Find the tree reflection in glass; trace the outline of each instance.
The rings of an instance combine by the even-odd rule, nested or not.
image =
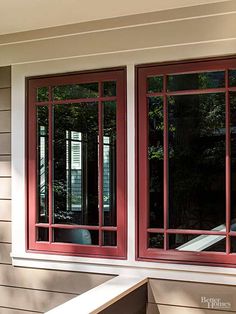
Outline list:
[[[169,115],[169,208],[170,228],[179,229],[204,229],[209,230],[225,223],[225,94],[219,94],[191,95],[168,97]]]
[[[103,164],[103,225],[108,226],[116,226],[117,214],[116,209],[116,101],[108,101],[102,103],[103,109]]]
[[[54,223],[63,223],[89,225],[98,225],[98,180],[94,179],[98,177],[98,102],[87,103],[59,105],[54,105],[53,115],[54,127],[53,158],[54,162],[53,167],[53,195],[54,217]]]
[[[48,108],[45,106],[38,106],[37,109],[37,182],[37,208],[38,206],[37,215],[38,213],[37,221],[42,223],[44,222],[48,222]]]
[[[163,132],[164,128],[163,113],[163,101],[162,97],[149,97],[148,101],[149,111],[148,115],[149,119],[149,143],[148,149],[149,171],[149,204],[150,208],[149,225],[151,227],[163,227],[163,160],[164,156],[163,145]]]

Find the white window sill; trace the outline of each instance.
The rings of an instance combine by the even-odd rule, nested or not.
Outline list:
[[[46,269],[51,269],[68,271],[85,272],[115,275],[138,276],[143,276],[149,278],[176,280],[193,282],[212,283],[217,284],[236,285],[236,268],[219,267],[178,264],[172,264],[156,262],[147,262],[131,260],[118,260],[80,257],[55,255],[31,253],[17,254],[11,253],[12,261],[13,265],[16,266]]]

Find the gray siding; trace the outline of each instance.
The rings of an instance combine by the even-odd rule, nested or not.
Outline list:
[[[147,314],[231,314],[236,312],[226,311],[222,310],[222,311],[206,309],[201,309],[185,307],[171,306],[165,305],[153,304],[149,303],[147,309]]]
[[[166,280],[150,279],[148,286],[148,314],[214,314],[236,313],[236,302],[235,298],[236,292],[236,286],[229,286],[225,285],[200,283]],[[226,303],[221,305],[216,310],[216,303],[213,308],[208,308],[212,305],[202,301],[203,297],[218,299]]]
[[[10,108],[11,101],[10,98],[10,67],[2,67],[0,70],[0,297],[0,314],[21,314],[42,313],[102,283],[111,278],[111,276],[107,275],[92,274],[61,271],[39,269],[16,267],[12,267],[10,258],[11,246],[11,160],[10,137],[11,133]]]
[[[147,285],[145,284],[127,295],[110,306],[108,308],[104,310],[99,312],[101,314],[121,314],[119,313],[126,314],[144,314],[146,313],[147,293]]]

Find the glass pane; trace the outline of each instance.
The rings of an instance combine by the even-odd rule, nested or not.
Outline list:
[[[225,252],[226,248],[226,243],[225,236],[217,235],[200,235],[178,234],[172,234],[170,235],[169,236],[169,248],[171,249],[175,249],[179,251],[186,251],[199,252],[208,251],[221,252]]]
[[[230,93],[230,114],[231,112],[230,118],[231,144],[231,229],[232,231],[236,231],[236,93]]]
[[[37,241],[49,241],[49,232],[48,228],[37,228]]]
[[[236,253],[236,237],[231,237],[231,251],[232,253]]]
[[[193,95],[168,97],[169,113],[169,217],[170,228],[179,229],[204,229],[209,230],[213,229],[219,231],[225,228],[225,94],[207,94],[205,95]]]
[[[107,97],[116,96],[116,81],[106,81],[108,82],[103,82],[102,85],[102,96]]]
[[[48,222],[48,108],[45,106],[38,106],[37,109],[37,221],[42,223],[44,222]]]
[[[99,239],[97,230],[77,229],[63,229],[59,228],[57,229],[53,229],[53,232],[54,242],[69,243],[79,244],[84,245],[98,245],[98,239]]]
[[[79,104],[54,105],[54,143],[53,147],[54,161],[54,178],[53,182],[54,198],[54,223],[61,223],[91,225],[98,225],[98,132],[98,103],[83,103]]]
[[[215,72],[209,72],[195,73],[185,74],[169,75],[167,79],[167,90],[170,91],[187,90],[200,89],[221,88],[225,86],[225,72],[223,71],[219,71]]]
[[[231,87],[235,87],[236,85],[236,70],[230,70],[229,73],[229,86]]]
[[[163,77],[161,76],[155,76],[153,77],[148,77],[147,80],[147,92],[149,93],[162,92],[163,90]]]
[[[104,231],[103,234],[103,246],[117,246],[117,236],[116,232],[108,231]]]
[[[103,139],[103,224],[107,226],[116,226],[116,213],[117,215],[116,206],[116,101],[110,102],[103,102],[103,130],[104,134]]]
[[[149,206],[150,210],[149,215],[149,227],[163,227],[163,132],[164,128],[163,117],[163,101],[161,97],[150,97],[148,99],[149,113],[148,111],[149,123],[149,144],[148,149],[149,171]]]
[[[87,83],[85,84],[78,84],[64,85],[53,87],[53,100],[63,100],[70,99],[89,98],[93,98],[98,97],[98,83]]]
[[[49,92],[48,87],[39,87],[41,88],[37,88],[37,92],[36,101],[41,102],[45,101],[49,101]]]
[[[163,249],[164,247],[164,236],[163,234],[155,233],[149,233],[148,236],[148,247],[150,248],[154,248]]]

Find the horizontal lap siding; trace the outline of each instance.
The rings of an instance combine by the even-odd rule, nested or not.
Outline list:
[[[11,243],[11,222],[5,221],[0,221],[0,243]]]
[[[200,309],[185,307],[172,306],[164,305],[160,305],[149,303],[147,307],[147,314],[231,314],[235,312],[229,311],[225,311],[223,310],[221,311],[209,309]]]
[[[1,142],[0,150],[0,154],[3,155],[10,155],[11,151],[11,142],[10,133],[0,133],[0,144]],[[0,113],[1,115],[1,111]]]
[[[9,307],[17,309],[25,310],[34,311],[44,312],[57,306],[58,304],[63,303],[71,299],[77,295],[75,294],[69,294],[52,292],[36,290],[29,289],[25,289],[12,287],[0,286],[0,307]]]
[[[42,313],[102,283],[111,278],[111,276],[105,275],[81,273],[49,270],[28,268],[14,267],[11,264],[10,251],[11,253],[11,161],[10,134],[11,130],[10,111],[10,67],[0,68],[0,314],[21,314]]]
[[[6,88],[0,87],[0,111],[9,110],[10,110],[10,97],[11,89],[7,87]]]
[[[206,302],[202,302],[202,298],[209,298],[220,299],[225,302],[231,305],[226,310],[223,306],[218,309],[217,313],[223,311],[230,311],[236,314],[236,286],[231,286],[215,284],[197,283],[189,282],[185,282],[166,280],[150,279],[148,286],[148,301],[150,305],[149,307],[154,310],[156,304],[160,314],[184,313],[207,313],[208,305]],[[199,311],[195,310],[192,310],[188,312],[187,308],[191,309],[192,308],[199,309]],[[186,309],[181,312],[182,307]],[[168,307],[172,311],[168,312]],[[149,314],[156,313],[154,312],[150,312]],[[176,307],[176,313],[174,309],[172,309]],[[216,310],[212,310],[214,314]]]
[[[0,177],[0,199],[7,199],[7,200],[11,199],[11,178]]]
[[[11,244],[9,243],[0,243],[0,267],[2,263],[3,264],[7,264],[11,265],[11,260],[10,254],[11,250]],[[11,269],[13,269],[12,266],[11,267]]]
[[[53,291],[57,292],[81,294],[94,287],[102,283],[110,278],[110,276],[103,276],[95,274],[81,273],[63,271],[51,270],[38,269],[30,268],[12,267],[11,265],[0,265],[0,285],[6,285],[19,287],[24,288],[36,289],[41,290]]]
[[[9,200],[3,199],[5,200],[1,199],[0,200],[0,221],[10,221],[11,219],[11,202],[10,198]]]
[[[9,159],[10,158],[5,158],[3,159],[4,158],[0,159],[0,177],[10,177],[11,175],[11,163]],[[1,116],[1,111],[0,114]]]
[[[3,264],[11,264],[10,251],[11,253],[11,226],[10,222],[11,218],[11,184],[10,180],[11,172],[10,149],[10,113],[11,103],[10,99],[11,95],[10,82],[11,82],[10,73],[10,67],[0,68],[0,267],[4,266]],[[15,313],[10,309],[6,309],[2,308],[0,303],[0,313]]]
[[[147,285],[145,284],[122,298],[116,302],[114,303],[104,310],[101,311],[100,314],[122,314],[120,313],[129,314],[145,314],[146,312],[147,289]]]
[[[35,312],[30,311],[27,311],[16,309],[4,307],[0,307],[0,313],[3,314],[32,314],[42,313],[44,312],[33,311]]]
[[[10,125],[10,112],[9,110],[3,111],[3,109],[0,113],[0,132],[6,132],[4,133],[8,132],[10,133],[11,126]]]

